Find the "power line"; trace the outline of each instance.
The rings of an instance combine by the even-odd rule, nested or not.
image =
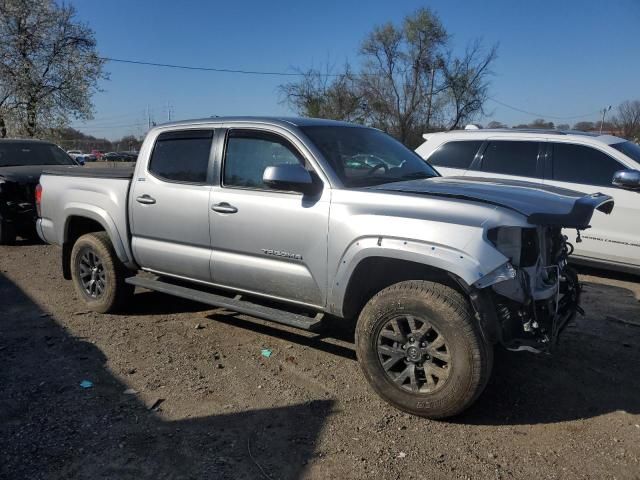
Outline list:
[[[208,71],[222,73],[231,73],[251,75],[276,76],[304,76],[306,73],[298,72],[288,72],[268,71],[232,69],[183,65],[160,63],[134,60],[120,59],[109,57],[98,57],[102,60],[112,62],[160,67],[178,69],[202,71]],[[335,77],[341,76],[339,74],[323,74],[324,76]]]
[[[540,118],[547,118],[561,120],[567,120],[583,118],[589,117],[602,112],[599,110],[586,114],[582,115],[566,116],[561,116],[547,115],[539,113],[532,112],[509,105],[499,100],[494,97],[489,96],[488,99],[500,105],[515,111],[533,116]]]
[[[112,57],[98,57],[102,60],[111,62],[167,68],[197,71],[204,71],[222,73],[229,73],[249,75],[296,77],[307,75],[303,72],[266,71],[260,70],[232,69],[213,67],[183,65],[163,63],[116,58]],[[589,117],[601,113],[600,110],[580,115],[563,116],[551,115],[546,115],[539,113],[529,111],[510,105],[499,100],[494,97],[488,97],[488,99],[504,107],[518,112],[537,117],[554,119],[559,120],[569,120]],[[341,77],[343,74],[322,73],[323,77]]]

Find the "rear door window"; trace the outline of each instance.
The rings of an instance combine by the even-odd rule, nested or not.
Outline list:
[[[482,141],[467,141],[454,141],[446,143],[440,146],[427,160],[432,165],[449,168],[468,169],[470,166],[478,150],[482,144]]]
[[[611,187],[614,173],[627,168],[605,153],[591,147],[580,145],[564,143],[553,143],[552,148],[552,180],[590,185]]]
[[[482,155],[481,170],[486,172],[517,176],[534,178],[539,177],[537,168],[539,151],[539,142],[533,141],[505,141],[495,140],[489,142]]]
[[[150,160],[148,170],[155,176],[168,181],[201,184],[206,183],[213,134],[213,130],[185,130],[162,133],[158,136]]]

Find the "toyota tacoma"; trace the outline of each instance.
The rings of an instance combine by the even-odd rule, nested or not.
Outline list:
[[[355,322],[355,350],[365,378],[382,398],[406,412],[432,418],[444,418],[460,413],[483,391],[492,370],[494,346],[541,352],[552,351],[564,326],[579,312],[580,287],[575,273],[566,264],[572,248],[560,229],[586,230],[595,211],[612,212],[612,198],[524,182],[465,178],[444,178],[413,152],[379,130],[329,120],[238,117],[187,121],[155,127],[146,136],[135,169],[45,170],[38,188],[38,232],[44,241],[61,246],[62,270],[89,308],[103,313],[127,306],[136,286],[182,297],[307,330],[319,329],[327,316]]]

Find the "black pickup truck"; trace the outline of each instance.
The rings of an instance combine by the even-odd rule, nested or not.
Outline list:
[[[57,145],[48,142],[36,140],[8,140],[2,139],[0,143],[0,244],[14,244],[17,235],[24,236],[35,236],[35,223],[37,216],[35,204],[35,190],[43,169],[56,165],[78,166],[79,164]]]

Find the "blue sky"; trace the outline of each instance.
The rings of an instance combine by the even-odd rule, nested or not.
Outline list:
[[[627,99],[640,99],[640,48],[637,38],[640,21],[640,0],[525,1],[483,0],[384,1],[326,0],[320,2],[277,0],[214,1],[176,0],[74,0],[79,18],[94,28],[101,56],[166,63],[239,69],[285,71],[358,61],[357,53],[361,41],[374,25],[398,21],[419,7],[428,6],[438,13],[451,35],[453,48],[460,50],[476,37],[488,45],[499,42],[499,57],[494,67],[491,95],[502,102],[540,115],[557,123],[574,123],[579,120],[596,120],[596,111],[607,105],[616,105]],[[156,122],[166,121],[168,101],[175,119],[220,115],[270,115],[291,114],[287,107],[279,103],[278,86],[288,78],[177,70],[112,63],[106,64],[110,79],[101,83],[102,92],[95,96],[95,120],[84,124],[75,121],[73,125],[88,133],[113,139],[127,133],[143,134],[146,128],[146,109],[148,105]],[[517,112],[490,101],[487,105],[489,117],[510,124],[528,122],[538,116]],[[569,117],[590,114],[583,118],[560,119],[551,117]]]

